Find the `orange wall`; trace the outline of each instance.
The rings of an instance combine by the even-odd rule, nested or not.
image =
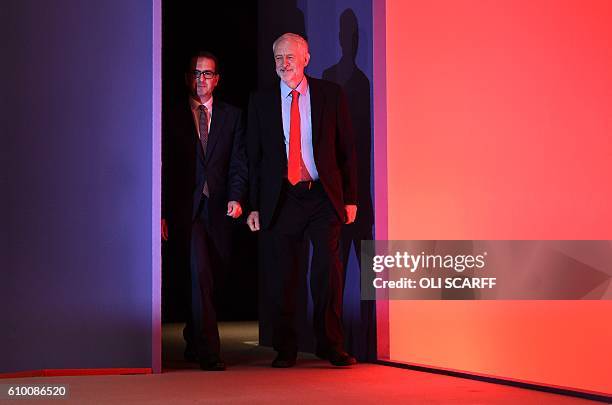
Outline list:
[[[386,43],[388,239],[612,239],[612,46],[612,0],[523,0],[503,1],[481,0],[386,0]],[[395,301],[389,305],[391,359],[602,392],[612,392],[612,361],[612,301],[452,302]]]

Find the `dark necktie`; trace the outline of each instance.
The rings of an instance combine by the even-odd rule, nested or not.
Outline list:
[[[204,156],[206,156],[207,145],[208,141],[208,109],[203,105],[199,105],[199,128],[200,140],[202,147]]]
[[[202,148],[204,158],[205,157],[207,148],[209,134],[208,131],[208,109],[203,105],[199,105],[199,125],[200,141]],[[203,188],[203,194],[207,197],[209,197],[208,183],[206,181]]]

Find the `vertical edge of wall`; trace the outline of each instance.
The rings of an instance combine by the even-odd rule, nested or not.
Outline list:
[[[374,83],[373,87],[374,135],[374,177],[375,195],[374,199],[375,205],[375,240],[384,240],[388,239],[388,203],[387,180],[387,133],[386,56],[386,0],[373,0],[372,5],[373,27],[373,73]],[[377,296],[376,304],[377,336],[377,354],[379,360],[389,359],[389,311],[388,300]]]
[[[161,78],[162,16],[161,0],[152,0],[152,40],[153,44],[152,49],[152,197],[152,243],[151,247],[152,257],[152,308],[152,325],[151,366],[154,373],[161,373],[161,346],[162,342],[161,325],[161,234],[160,226],[161,210]]]

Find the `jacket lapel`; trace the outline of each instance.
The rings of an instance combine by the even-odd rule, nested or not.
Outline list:
[[[285,162],[287,161],[284,136],[282,116],[281,100],[280,85],[276,85],[275,91],[269,93],[270,100],[267,102],[272,106],[271,113],[273,118],[271,121],[271,133],[274,138],[270,140],[280,146],[282,153],[281,155]]]
[[[321,119],[322,115],[324,101],[322,92],[320,90],[319,84],[317,80],[310,77],[307,77],[310,92],[311,114],[312,136],[313,151],[314,151],[316,157],[316,151],[320,134]]]
[[[190,130],[185,130],[184,133],[190,135],[189,143],[193,149],[192,149],[195,153],[202,163],[204,163],[202,149],[201,144],[198,133],[198,130],[194,121],[193,113],[189,102],[188,101],[184,109],[184,119],[180,122],[184,122],[185,124],[189,123],[187,127]]]
[[[224,121],[226,117],[226,111],[222,102],[216,102],[213,106],[213,111],[210,128],[208,141],[206,153],[206,160],[208,160],[216,145],[220,137],[221,129],[223,126]]]

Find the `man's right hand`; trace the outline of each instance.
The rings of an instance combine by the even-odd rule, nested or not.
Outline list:
[[[246,221],[248,226],[249,226],[250,230],[254,232],[260,230],[259,216],[259,212],[257,211],[252,211],[248,216]]]
[[[167,222],[165,219],[161,219],[161,236],[163,241],[167,241],[168,239],[168,227]]]

